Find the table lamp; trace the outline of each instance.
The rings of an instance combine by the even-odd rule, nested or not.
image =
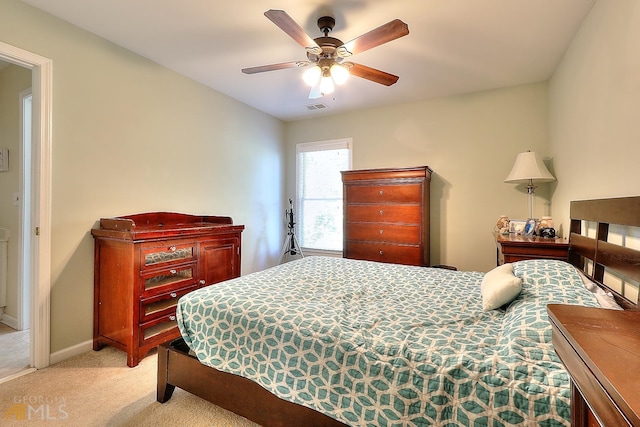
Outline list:
[[[506,183],[523,183],[527,184],[529,214],[529,218],[533,218],[533,198],[536,185],[533,183],[540,183],[554,181],[555,177],[551,174],[544,164],[542,160],[535,152],[528,151],[518,154],[518,155],[511,171],[504,181]]]

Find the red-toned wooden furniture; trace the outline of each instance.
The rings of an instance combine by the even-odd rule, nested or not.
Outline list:
[[[572,426],[640,426],[640,386],[638,382],[638,372],[640,372],[640,311],[618,311],[587,307],[578,307],[567,305],[548,305],[548,312],[552,327],[552,343],[571,377],[572,409]]]
[[[431,169],[426,166],[411,168],[342,171],[344,210],[344,234],[343,257],[348,258],[412,265],[428,266],[430,262],[429,248],[430,242],[430,191]]]
[[[91,231],[95,241],[94,280],[94,323],[93,348],[98,351],[105,345],[111,345],[128,353],[127,366],[135,367],[148,351],[161,343],[180,336],[175,316],[177,300],[183,295],[198,288],[220,282],[240,275],[242,225],[233,225],[232,218],[216,216],[198,216],[178,213],[154,212],[100,220],[100,226]]]
[[[505,235],[494,233],[497,250],[497,265],[530,259],[555,259],[564,261],[568,261],[568,255],[569,243],[567,239],[561,238],[546,238],[534,236],[526,236],[511,234]]]

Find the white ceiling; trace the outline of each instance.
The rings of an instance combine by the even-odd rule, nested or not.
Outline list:
[[[280,119],[293,120],[355,109],[424,100],[430,98],[478,91],[547,80],[551,76],[569,43],[596,0],[275,0],[267,1],[245,0],[22,0],[28,3]],[[395,18],[408,23],[409,35],[354,56],[348,60],[401,76],[398,82],[389,88],[354,76],[331,95],[315,100],[308,100],[309,88],[301,81],[302,70],[294,68],[251,75],[241,73],[241,68],[306,59],[305,50],[263,15],[267,9],[283,9],[313,38],[322,35],[316,25],[317,18],[326,15],[335,17],[336,25],[331,35],[346,42]],[[328,109],[311,111],[306,107],[320,102]]]

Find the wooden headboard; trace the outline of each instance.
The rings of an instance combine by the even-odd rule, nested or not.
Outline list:
[[[621,198],[573,201],[570,206],[570,215],[571,221],[569,241],[569,261],[585,272],[589,278],[614,295],[617,302],[625,309],[638,310],[640,306],[639,298],[640,268],[640,197],[625,197]]]

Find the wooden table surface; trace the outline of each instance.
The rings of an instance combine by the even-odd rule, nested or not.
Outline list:
[[[549,320],[563,336],[553,335],[554,346],[586,401],[598,417],[597,406],[603,402],[596,402],[597,387],[603,388],[631,425],[640,427],[640,311],[626,311],[558,304],[550,304],[548,308]],[[574,352],[567,346],[567,342]]]

